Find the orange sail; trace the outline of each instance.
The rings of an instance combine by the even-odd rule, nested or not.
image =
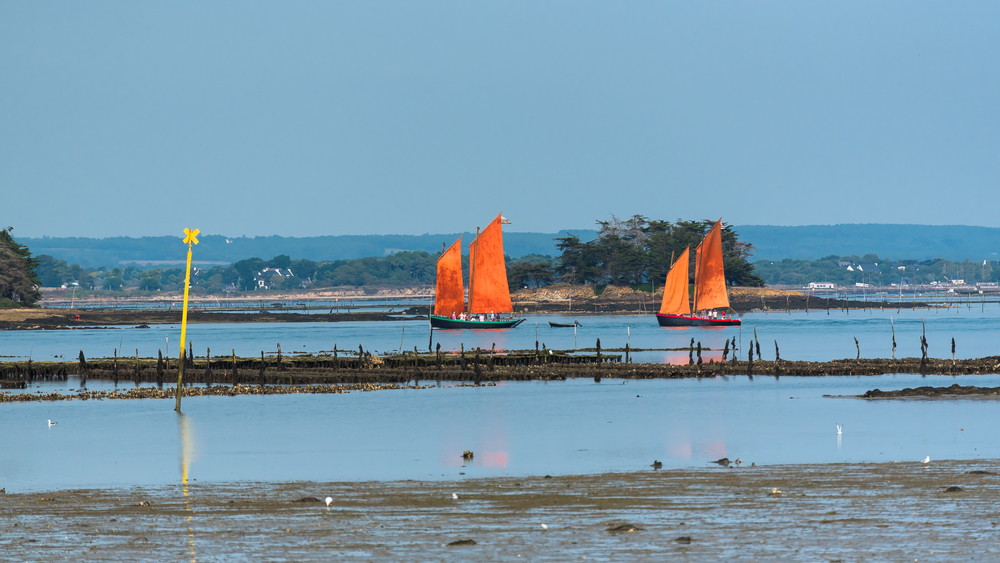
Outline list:
[[[501,227],[502,215],[498,215],[479,235],[470,245],[470,278],[469,311],[473,313],[487,313],[491,312],[504,313],[513,312],[507,279]]]
[[[437,269],[435,303],[435,314],[439,316],[450,317],[452,313],[462,313],[465,309],[465,300],[462,273],[461,250],[461,235],[458,240],[441,255],[437,262]]]
[[[660,311],[660,314],[687,315],[691,314],[689,288],[689,247],[680,256],[674,263],[668,273],[664,287],[664,293]]]
[[[721,224],[721,218],[711,229],[697,249],[696,254],[695,292],[694,296],[695,310],[701,310],[719,308],[728,308],[730,304],[728,297],[724,273],[722,247]]]

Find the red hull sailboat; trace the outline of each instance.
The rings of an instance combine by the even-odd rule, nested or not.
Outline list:
[[[724,273],[722,250],[721,218],[712,228],[696,249],[696,265],[694,291],[694,308],[691,308],[689,290],[689,248],[684,251],[671,267],[666,279],[660,312],[655,315],[660,326],[674,327],[705,326],[740,326],[741,320],[725,316],[725,310],[730,307]]]

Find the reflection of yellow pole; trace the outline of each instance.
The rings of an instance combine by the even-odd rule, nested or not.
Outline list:
[[[182,317],[182,328],[180,346],[178,376],[175,411],[181,413],[181,404],[183,377],[185,359],[186,325],[191,270],[192,252],[192,245],[199,243],[196,237],[200,230],[196,229],[192,230],[185,228],[184,231],[185,235],[184,242],[189,246],[187,256]]]
[[[182,482],[185,486],[183,495],[187,496],[188,469],[192,453],[192,446],[187,418],[182,415],[179,419],[180,427],[181,449],[181,472]]]
[[[188,470],[192,455],[193,448],[186,417],[180,414],[180,432],[182,444],[181,471],[183,496],[185,497],[185,510],[190,513],[191,511],[188,496]],[[196,561],[196,555],[194,547],[194,543],[193,528],[191,524],[192,518],[189,514],[187,518],[188,525],[190,554],[192,563]]]

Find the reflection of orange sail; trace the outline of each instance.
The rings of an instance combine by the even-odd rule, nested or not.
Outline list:
[[[728,298],[724,274],[722,248],[721,223],[721,218],[712,228],[697,249],[696,254],[696,268],[694,301],[696,310],[701,310],[719,308],[728,308],[730,304]]]
[[[667,275],[661,307],[660,314],[683,315],[689,315],[691,312],[689,300],[689,247],[685,250],[675,262]]]
[[[479,235],[470,245],[470,282],[469,311],[475,313],[498,312],[496,313],[513,312],[506,272],[506,268],[503,247],[501,225],[502,216],[498,215]]]
[[[435,315],[450,317],[453,312],[458,313],[465,311],[465,301],[462,274],[461,251],[461,235],[458,240],[440,256],[437,262],[436,293],[435,300]]]

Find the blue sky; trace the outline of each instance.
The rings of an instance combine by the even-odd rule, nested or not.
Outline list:
[[[0,222],[15,227],[14,236],[179,235],[186,225],[225,235],[415,234],[474,230],[502,210],[516,232],[587,228],[611,213],[668,219],[721,217],[734,224],[918,223],[1000,226],[1000,4],[988,2],[266,2],[89,2],[0,2]]]

